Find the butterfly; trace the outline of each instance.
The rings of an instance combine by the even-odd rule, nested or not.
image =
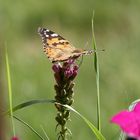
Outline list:
[[[74,46],[70,44],[68,40],[64,39],[63,37],[52,31],[44,28],[39,27],[38,30],[39,35],[42,37],[43,47],[44,51],[48,57],[50,61],[55,62],[61,62],[65,61],[69,59],[75,59],[81,56],[82,55],[88,55],[93,53],[94,52],[96,51],[92,50],[87,50],[75,48]]]
[[[127,136],[133,136],[131,137],[138,138],[139,140],[140,136],[140,102],[137,102],[133,109],[130,111],[126,110],[122,111],[114,116],[112,117],[111,122],[118,124],[125,133],[129,135]]]

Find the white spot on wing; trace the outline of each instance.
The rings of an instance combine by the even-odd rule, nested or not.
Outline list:
[[[53,37],[57,37],[59,35],[55,33],[50,35]]]
[[[66,40],[65,40],[61,39],[63,40],[58,41],[62,43],[66,42]]]
[[[49,35],[47,34],[44,35],[47,37],[49,37]]]

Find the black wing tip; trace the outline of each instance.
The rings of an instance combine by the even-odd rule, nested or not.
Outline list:
[[[42,27],[38,27],[38,30],[37,30],[40,35],[44,29]]]
[[[38,27],[38,33],[41,35],[45,33],[43,32],[50,33],[55,33],[53,32],[48,29],[40,27]]]

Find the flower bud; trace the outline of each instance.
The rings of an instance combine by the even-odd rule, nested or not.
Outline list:
[[[61,70],[61,65],[57,63],[58,64],[54,64],[52,67],[52,69],[55,73],[59,73]]]

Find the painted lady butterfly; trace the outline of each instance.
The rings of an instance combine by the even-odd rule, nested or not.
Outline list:
[[[70,44],[68,40],[65,39],[59,35],[52,31],[44,28],[40,28],[39,26],[38,31],[38,32],[42,38],[43,45],[44,51],[48,57],[52,62],[62,62],[67,60],[71,58],[74,59],[75,59],[81,56],[82,55],[88,55],[93,53],[94,52],[96,51],[92,50],[87,51],[89,50],[80,49],[76,48]]]

